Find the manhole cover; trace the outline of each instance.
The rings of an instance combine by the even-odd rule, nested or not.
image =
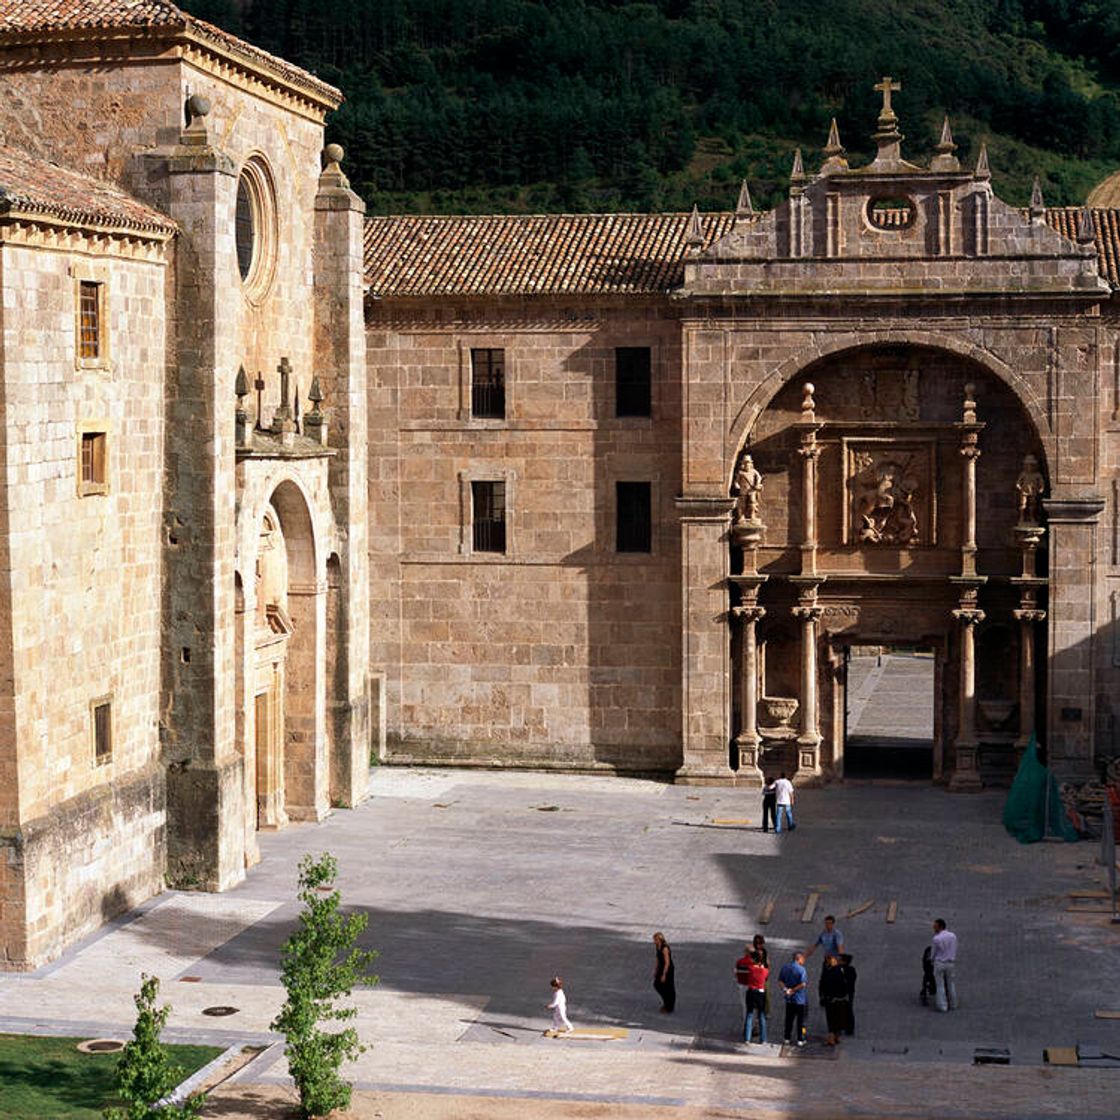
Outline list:
[[[204,1008],[201,1013],[204,1015],[212,1017],[224,1017],[233,1015],[238,1013],[239,1009],[231,1006],[220,1005]]]
[[[122,1051],[125,1045],[123,1041],[106,1039],[95,1039],[81,1042],[75,1047],[79,1051],[85,1053],[110,1053]]]

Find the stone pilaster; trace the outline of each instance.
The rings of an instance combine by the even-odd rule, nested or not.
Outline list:
[[[738,777],[754,785],[762,785],[763,777],[759,762],[761,737],[758,732],[757,717],[759,694],[759,671],[757,649],[757,624],[767,612],[756,603],[760,586],[766,577],[758,577],[732,577],[743,589],[743,604],[733,609],[733,614],[738,618],[741,628],[739,677],[741,726],[735,741],[740,755]]]
[[[1048,625],[1047,714],[1046,750],[1049,767],[1063,780],[1086,779],[1092,775],[1095,709],[1093,684],[1097,651],[1097,626],[1095,588],[1098,520],[1105,500],[1092,496],[1044,499],[1041,504],[1047,515],[1050,543]]]
[[[1046,612],[1031,605],[1025,605],[1012,613],[1020,625],[1019,708],[1019,732],[1015,744],[1017,756],[1021,755],[1036,732],[1035,719],[1036,697],[1035,626],[1046,620]]]
[[[726,589],[728,553],[726,536],[733,500],[721,496],[707,497],[680,497],[676,499],[681,523],[683,624],[682,735],[683,762],[676,776],[679,782],[695,784],[728,784],[734,776],[729,766],[730,676]]]
[[[329,421],[327,445],[337,450],[329,465],[329,484],[338,540],[337,567],[328,573],[337,602],[331,605],[328,661],[334,678],[327,681],[327,721],[330,744],[330,802],[351,807],[367,797],[370,741],[369,637],[370,633],[368,549],[368,438],[365,334],[362,285],[363,269],[362,246],[364,203],[351,191],[339,165],[343,152],[337,145],[328,145],[315,205],[314,292],[316,368]]]
[[[820,760],[819,697],[817,642],[817,626],[824,609],[817,604],[817,582],[804,585],[801,591],[798,605],[792,609],[792,614],[800,622],[801,636],[800,732],[797,739],[798,749],[798,778],[802,783],[819,781],[822,773]]]
[[[955,756],[954,768],[948,787],[955,791],[974,791],[982,788],[979,770],[979,744],[976,732],[976,686],[975,627],[985,619],[985,613],[977,607],[977,589],[965,588],[961,595],[961,606],[951,612],[959,624],[959,680],[957,737],[954,742]]]

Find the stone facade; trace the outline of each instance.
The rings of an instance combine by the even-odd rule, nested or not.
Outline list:
[[[371,751],[387,762],[522,766],[659,774],[687,782],[757,781],[781,768],[812,784],[845,776],[845,661],[853,646],[920,646],[934,656],[937,687],[932,779],[965,791],[1006,770],[1035,733],[1062,775],[1084,776],[1116,749],[1120,666],[1120,318],[1116,212],[1008,208],[992,192],[986,157],[962,170],[947,125],[930,167],[904,161],[887,80],[872,164],[850,168],[834,131],[812,175],[797,154],[787,203],[755,215],[745,186],[734,213],[367,219],[322,131],[339,91],[159,0],[106,0],[93,28],[76,2],[22,5],[0,18],[0,488],[0,965],[28,969],[164,885],[225,890],[259,858],[256,834],[363,800]]]

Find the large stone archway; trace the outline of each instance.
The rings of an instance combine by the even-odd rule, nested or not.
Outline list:
[[[1042,434],[1008,383],[960,352],[893,343],[844,348],[813,362],[774,393],[743,438],[731,486],[733,509],[729,546],[733,742],[742,776],[758,781],[762,771],[787,771],[808,782],[844,775],[843,689],[847,650],[856,645],[919,646],[933,652],[936,665],[933,776],[961,789],[978,787],[986,771],[1007,771],[1038,723],[1046,598],[1046,565],[1037,559],[1045,534],[1041,506],[1047,463]]]

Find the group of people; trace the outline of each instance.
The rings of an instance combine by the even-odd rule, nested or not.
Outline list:
[[[857,975],[851,955],[846,953],[842,932],[836,927],[834,915],[828,915],[824,921],[824,927],[814,944],[804,951],[798,949],[780,970],[777,979],[785,1004],[783,1037],[786,1044],[805,1045],[809,979],[805,961],[819,948],[824,950],[824,963],[818,984],[818,994],[826,1015],[829,1047],[837,1045],[841,1035],[853,1035],[855,1025],[853,1008]],[[745,1012],[743,1028],[743,1043],[751,1044],[756,1020],[759,1043],[767,1043],[767,1016],[769,1012],[769,963],[764,937],[757,933],[735,966],[735,978],[745,989]]]
[[[767,779],[762,788],[762,832],[768,832],[772,821],[776,835],[781,833],[783,817],[788,831],[792,831],[796,827],[793,815],[793,806],[795,797],[794,786],[783,771],[778,779]]]
[[[828,1047],[855,1033],[854,1004],[857,974],[833,915],[827,915],[816,941],[805,950],[797,950],[779,972],[777,980],[785,1005],[783,1037],[785,1044],[806,1045],[809,978],[806,962],[819,949],[823,952],[823,964],[818,983],[818,996],[826,1018]],[[752,1043],[756,1025],[759,1044],[768,1042],[767,1021],[770,1011],[769,980],[770,968],[765,936],[757,933],[735,964],[734,977],[744,989],[743,1043]],[[923,984],[920,997],[924,1006],[933,994],[938,1010],[945,1012],[957,1008],[955,974],[958,940],[940,917],[933,923],[934,937],[923,958]],[[671,948],[660,930],[653,935],[655,954],[653,985],[662,1002],[661,1013],[673,1013],[676,1005],[675,973]],[[546,1007],[554,1013],[550,1034],[567,1034],[574,1030],[566,1012],[566,998],[562,977],[556,976],[551,979],[552,1000]]]

